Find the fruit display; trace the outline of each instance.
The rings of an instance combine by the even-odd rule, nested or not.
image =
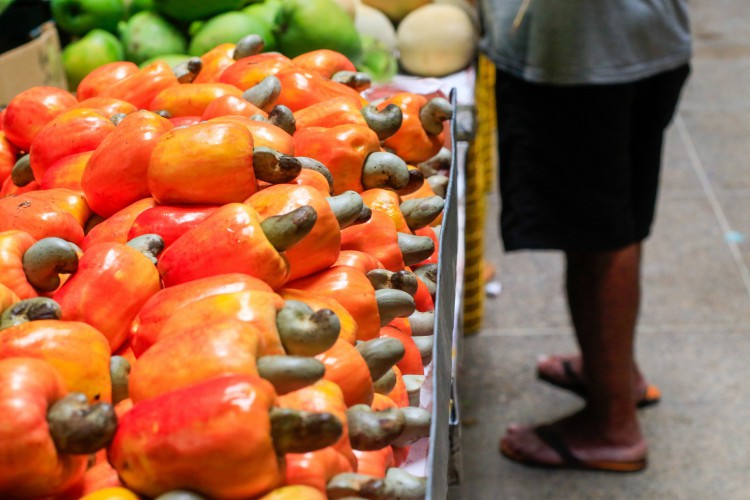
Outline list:
[[[408,13],[399,23],[397,31],[397,43],[402,67],[409,73],[422,76],[443,76],[466,68],[474,58],[477,45],[477,30],[466,10],[449,3],[430,3]]]
[[[255,34],[263,40],[265,52],[279,52],[291,58],[315,49],[328,49],[344,54],[359,71],[367,72],[375,82],[387,82],[398,72],[419,76],[443,76],[466,68],[475,56],[478,34],[475,6],[462,0],[417,0],[405,2],[373,0],[226,0],[213,2],[173,0],[51,0],[52,17],[66,37],[63,63],[71,89],[76,88],[83,77],[101,65],[116,61],[128,61],[145,66],[159,58],[172,65],[183,62],[190,56],[199,56],[224,43],[236,43],[245,36]]]
[[[370,103],[363,95],[371,82],[347,55],[328,49],[292,53],[262,52],[263,42],[255,33],[234,42],[221,43],[172,66],[160,59],[142,66],[124,60],[105,64],[84,76],[73,93],[40,85],[18,94],[0,114],[0,414],[0,497],[18,499],[214,499],[425,498],[426,481],[403,470],[413,444],[430,436],[431,412],[419,407],[420,388],[433,351],[438,236],[447,180],[445,134],[453,110],[444,96],[425,96],[402,91]],[[156,0],[166,10],[178,5]]]
[[[421,77],[442,77],[465,69],[470,66],[476,56],[480,30],[477,4],[472,0],[407,0],[403,1],[379,0],[358,0],[355,4],[355,26],[360,35],[364,49],[359,65],[360,70],[372,72],[376,81],[387,80],[397,73]]]
[[[263,40],[265,52],[280,51],[291,58],[314,49],[329,49],[342,53],[358,65],[363,56],[362,44],[353,19],[342,5],[335,0],[265,0],[261,2],[245,0],[202,1],[166,0],[141,1],[107,0],[51,0],[53,17],[61,31],[71,39],[64,49],[65,56],[63,61],[70,87],[74,89],[85,75],[107,62],[128,61],[141,65],[163,57],[175,62],[175,56],[199,56],[222,43],[236,43],[242,38],[250,34],[258,35]],[[83,57],[84,53],[91,53],[91,58]]]
[[[112,32],[116,31],[118,24],[125,14],[125,6],[122,0],[53,0],[50,4],[53,17],[63,30],[73,35],[83,35],[94,29],[100,29]]]

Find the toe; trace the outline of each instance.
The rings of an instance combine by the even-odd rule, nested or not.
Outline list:
[[[521,426],[515,425],[511,431],[510,426],[505,436],[500,440],[499,447],[501,452],[513,460],[525,463],[533,463],[543,465],[554,465],[560,462],[559,456],[544,443],[538,437],[533,426]]]
[[[537,361],[537,365],[543,365],[548,363],[552,360],[552,356],[548,354],[540,353],[542,354],[538,354],[536,359]]]

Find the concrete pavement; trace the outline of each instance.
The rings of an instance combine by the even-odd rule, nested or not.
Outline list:
[[[503,290],[497,298],[488,298],[483,328],[478,334],[466,338],[459,382],[463,421],[463,485],[451,488],[450,499],[687,499],[750,500],[750,232],[750,19],[747,0],[694,0],[690,2],[695,42],[693,69],[677,117],[668,132],[662,184],[654,233],[645,246],[642,309],[639,321],[637,347],[640,363],[648,378],[664,391],[662,404],[639,413],[650,448],[650,466],[645,472],[631,475],[530,469],[501,458],[495,445],[509,422],[541,423],[572,412],[582,404],[579,398],[534,380],[536,354],[572,352],[574,345],[562,292],[562,256],[552,252],[503,254],[496,231],[496,195],[492,201],[487,226],[487,259],[496,265]]]

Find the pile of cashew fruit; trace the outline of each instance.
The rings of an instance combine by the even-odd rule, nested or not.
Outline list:
[[[432,352],[439,230],[451,163],[444,133],[453,114],[448,100],[401,91],[371,102],[364,97],[371,82],[344,55],[328,50],[315,50],[291,59],[278,53],[263,53],[259,38],[252,35],[235,44],[225,44],[172,68],[160,60],[141,69],[129,62],[108,63],[88,75],[74,92],[39,86],[16,95],[0,115],[0,499],[130,499],[189,500],[366,498],[371,499],[424,499],[426,481],[399,468],[408,458],[411,445],[430,435],[430,413],[419,405],[420,390]]]

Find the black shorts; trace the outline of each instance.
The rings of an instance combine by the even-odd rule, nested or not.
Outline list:
[[[664,131],[674,115],[680,93],[690,71],[689,66],[685,66],[631,83],[606,85],[556,86],[530,83],[498,70],[496,82],[498,124],[502,238],[506,251],[525,249],[555,249],[569,251],[604,251],[618,249],[648,237],[654,216],[661,160]]]

